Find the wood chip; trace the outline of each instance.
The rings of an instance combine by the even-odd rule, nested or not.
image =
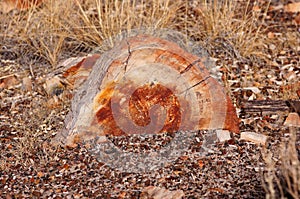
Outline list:
[[[93,54],[93,55],[76,59],[68,61],[69,59],[64,62],[63,64],[69,64],[73,63],[73,65],[70,65],[67,69],[62,75],[68,83],[72,85],[72,89],[76,89],[80,87],[85,81],[88,77],[97,60],[99,59],[100,55],[101,54]]]

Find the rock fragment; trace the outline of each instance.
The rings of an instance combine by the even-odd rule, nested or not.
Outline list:
[[[22,87],[23,91],[27,92],[31,92],[32,90],[32,80],[28,77],[24,77],[22,80]]]
[[[248,141],[252,142],[256,144],[266,145],[267,139],[268,137],[264,135],[253,132],[242,132],[240,138],[242,140]]]
[[[294,127],[300,127],[300,118],[298,114],[299,113],[292,112],[294,113],[289,113],[289,114],[284,123],[285,126]]]
[[[217,136],[220,142],[224,142],[230,140],[231,138],[230,131],[226,130],[216,130]]]
[[[7,89],[12,88],[18,84],[19,84],[19,80],[18,80],[16,75],[12,74],[10,75],[8,75],[0,77],[0,89]]]
[[[45,90],[49,96],[54,96],[54,95],[58,96],[59,95],[63,92],[64,88],[64,84],[63,86],[61,79],[58,77],[56,76],[50,79],[46,80],[45,84],[43,85]]]
[[[182,190],[170,191],[164,188],[152,186],[150,186],[143,189],[141,195],[141,199],[181,199],[183,196],[184,198],[184,193]]]

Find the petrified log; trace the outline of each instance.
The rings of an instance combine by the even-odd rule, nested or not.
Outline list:
[[[214,79],[210,75],[203,63],[203,59],[187,52],[182,49],[175,43],[155,37],[144,35],[126,38],[111,50],[101,55],[92,70],[87,80],[75,96],[72,103],[72,110],[66,121],[66,130],[59,134],[59,139],[69,144],[82,140],[92,139],[98,136],[110,135],[145,134],[154,134],[164,132],[170,132],[205,129],[226,129],[235,133],[239,132],[239,123],[235,109],[222,86]]]

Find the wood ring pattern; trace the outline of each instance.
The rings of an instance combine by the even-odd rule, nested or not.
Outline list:
[[[105,53],[99,58],[85,83],[75,97],[73,103],[71,116],[67,120],[67,127],[65,136],[69,143],[79,139],[85,139],[108,134],[117,135],[145,133],[173,132],[180,130],[226,129],[239,134],[239,123],[234,106],[221,85],[214,79],[210,75],[200,58],[181,49],[176,43],[146,35],[139,35],[124,40],[117,46]],[[150,132],[143,132],[146,128]]]

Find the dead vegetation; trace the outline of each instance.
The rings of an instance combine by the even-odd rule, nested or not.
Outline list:
[[[297,140],[297,129],[293,127],[290,127],[290,133],[289,137],[284,140],[277,149],[273,151],[265,149],[262,152],[263,158],[266,164],[266,168],[263,174],[264,189],[266,190],[266,199],[277,198],[299,198],[300,190],[300,170],[299,153],[297,150],[296,142]]]
[[[21,165],[25,167],[34,167],[40,164],[46,166],[48,161],[58,160],[56,152],[63,149],[52,149],[46,144],[61,127],[70,102],[66,102],[58,108],[49,110],[48,97],[42,87],[42,78],[49,72],[54,70],[60,61],[71,56],[79,56],[95,51],[103,52],[107,46],[103,47],[103,43],[108,41],[112,46],[114,37],[122,32],[129,32],[133,30],[142,30],[149,32],[165,28],[179,31],[192,39],[207,50],[210,56],[220,59],[236,60],[243,63],[249,63],[250,67],[262,67],[275,61],[284,65],[290,64],[285,59],[279,58],[284,56],[291,57],[299,56],[299,33],[292,28],[283,26],[286,30],[285,32],[277,31],[278,25],[269,25],[265,22],[270,6],[270,2],[263,3],[259,9],[252,9],[258,5],[258,1],[234,1],[226,0],[220,1],[156,0],[152,1],[140,0],[126,0],[122,1],[106,0],[48,0],[41,4],[22,11],[13,10],[5,14],[0,14],[0,42],[2,43],[0,51],[0,67],[1,77],[12,74],[17,74],[17,79],[29,75],[34,81],[32,94],[25,94],[20,88],[20,82],[9,87],[0,89],[0,111],[1,115],[0,130],[2,150],[6,150],[10,152],[0,154],[0,173],[8,171],[16,165]],[[297,144],[297,129],[290,132],[290,141],[281,143],[281,147],[276,148],[277,157],[273,157],[271,153],[262,152],[266,166],[262,178],[267,198],[290,197],[299,199],[300,187],[300,174],[299,151],[295,148]],[[225,73],[230,77],[236,74],[236,70],[227,67]],[[291,58],[291,63],[299,67],[299,59]],[[247,77],[241,84],[252,81],[252,77]],[[276,93],[276,97],[289,98]],[[223,79],[229,90],[231,86]]]
[[[1,38],[5,40],[14,40],[21,48],[24,55],[32,54],[45,60],[55,68],[58,61],[65,57],[72,55],[78,55],[79,52],[89,52],[96,47],[100,47],[103,43],[107,39],[112,41],[115,36],[124,31],[130,32],[132,30],[145,30],[149,32],[163,28],[172,29],[176,29],[197,41],[212,53],[217,49],[225,51],[228,55],[240,58],[247,58],[255,56],[266,56],[264,53],[264,48],[266,44],[266,34],[261,34],[265,28],[263,24],[264,17],[260,19],[261,13],[252,11],[250,1],[246,1],[240,6],[241,2],[227,0],[223,1],[185,1],[181,0],[171,1],[166,1],[158,0],[152,1],[136,0],[132,1],[92,0],[85,1],[75,0],[68,0],[64,1],[58,0],[56,1],[47,1],[38,7],[34,6],[28,10],[18,13],[12,12],[1,16],[2,26],[2,34]],[[268,11],[268,5],[265,6],[263,12]]]

